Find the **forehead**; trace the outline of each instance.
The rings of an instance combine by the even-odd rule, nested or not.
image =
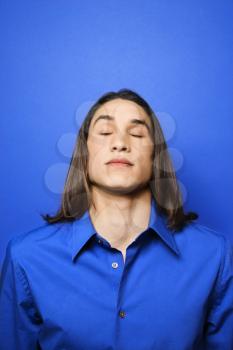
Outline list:
[[[113,117],[115,117],[114,118],[113,122],[128,123],[132,118],[136,117],[139,119],[144,120],[150,123],[150,119],[146,112],[145,112],[143,108],[136,103],[132,101],[120,99],[121,98],[117,99],[119,98],[109,101],[102,105],[95,113],[92,119],[93,124],[98,117],[98,116],[103,115],[109,115]]]

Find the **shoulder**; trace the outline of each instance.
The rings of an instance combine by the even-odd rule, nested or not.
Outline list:
[[[175,236],[176,241],[181,252],[185,256],[191,256],[195,259],[205,261],[211,261],[215,260],[219,264],[223,264],[226,257],[232,256],[233,249],[233,245],[230,239],[223,234],[223,233],[206,226],[199,223],[194,222],[185,227],[184,229]]]
[[[188,243],[189,242],[198,246],[201,245],[206,247],[215,248],[223,245],[227,243],[232,244],[229,238],[226,237],[222,232],[215,230],[214,229],[204,225],[196,222],[192,222],[179,233],[183,233],[179,236],[182,237],[183,235],[183,239]]]
[[[210,264],[220,275],[227,268],[232,274],[233,268],[233,246],[232,241],[221,232],[218,231],[204,225],[195,222],[185,227],[182,231],[175,235],[175,239],[181,254],[181,255],[185,261],[195,261],[199,266],[203,266],[203,268],[207,268]]]
[[[6,258],[13,260],[19,261],[23,261],[24,258],[30,256],[35,256],[40,253],[42,247],[49,249],[49,246],[54,247],[61,241],[63,237],[68,238],[68,234],[72,225],[71,223],[58,223],[54,224],[45,224],[36,227],[30,230],[22,232],[16,235],[8,241],[6,249]]]

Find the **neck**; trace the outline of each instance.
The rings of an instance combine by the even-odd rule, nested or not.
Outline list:
[[[121,247],[125,246],[134,239],[137,235],[148,227],[151,205],[151,193],[149,188],[144,189],[134,195],[118,195],[107,193],[100,189],[93,186],[91,190],[92,198],[94,205],[90,207],[89,212],[92,222],[97,232],[108,240],[114,247]]]

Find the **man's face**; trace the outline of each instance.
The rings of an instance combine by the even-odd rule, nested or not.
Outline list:
[[[90,124],[87,142],[88,152],[88,174],[92,185],[96,186],[108,191],[120,194],[131,193],[138,188],[147,184],[150,179],[152,172],[152,165],[153,143],[147,127],[152,128],[150,118],[142,108],[134,102],[117,98],[102,105],[95,113]],[[132,165],[117,163],[108,163],[113,159],[120,159],[127,159]]]

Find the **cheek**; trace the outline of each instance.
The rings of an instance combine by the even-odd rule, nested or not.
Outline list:
[[[95,148],[101,147],[100,148],[104,146],[105,144],[106,146],[106,138],[98,136],[94,134],[90,134],[92,135],[89,135],[88,141],[87,143],[88,147],[96,149]]]
[[[140,139],[140,141],[136,140],[132,143],[132,150],[133,150],[139,154],[141,156],[145,158],[147,155],[151,155],[153,152],[154,146],[150,139],[144,138],[146,139]]]
[[[148,153],[140,156],[139,166],[140,172],[142,176],[146,176],[147,177],[153,170],[153,159],[151,151],[149,152],[148,150]]]
[[[93,161],[98,158],[100,158],[100,157],[103,153],[103,145],[96,142],[92,142],[94,141],[92,140],[87,143],[89,159]]]
[[[153,162],[154,147],[150,144],[146,143],[148,144],[141,145],[138,147],[137,152],[140,159],[143,163],[142,164],[146,163],[147,164]]]
[[[88,169],[89,173],[93,174],[102,173],[103,171],[103,165],[106,160],[105,158],[104,160],[104,151],[103,146],[90,144],[88,148]]]

